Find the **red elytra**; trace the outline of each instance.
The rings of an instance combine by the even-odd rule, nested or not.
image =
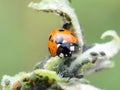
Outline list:
[[[73,43],[77,43],[77,39],[73,32],[72,32],[69,30],[61,28],[58,28],[54,30],[50,33],[48,41],[48,47],[49,51],[52,56],[56,56],[58,49],[58,45],[57,40],[60,40],[62,37],[63,41]]]

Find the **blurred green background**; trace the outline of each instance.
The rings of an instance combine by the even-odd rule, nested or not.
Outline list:
[[[48,36],[51,30],[61,26],[61,18],[53,14],[49,13],[50,14],[35,11],[27,6],[29,2],[33,1],[37,2],[40,0],[0,0],[0,80],[4,74],[14,75],[15,74],[22,71],[30,71],[33,69],[33,65],[37,62],[46,58],[49,53],[48,54],[47,46],[47,42]],[[97,42],[101,43],[109,40],[111,39],[101,40],[100,39],[100,35],[105,31],[111,29],[116,30],[120,36],[120,0],[72,0],[72,2],[71,6],[74,7],[77,14],[83,30],[85,35],[86,41],[89,44]],[[112,69],[97,73],[87,76],[87,78],[92,82],[90,83],[98,87],[107,89],[108,90],[120,90],[120,82],[119,84],[120,78],[120,53],[119,53],[111,60],[114,60],[116,64],[114,68]]]

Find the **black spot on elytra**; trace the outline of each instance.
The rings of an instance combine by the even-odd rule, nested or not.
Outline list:
[[[75,37],[75,36],[72,32],[71,35]]]
[[[50,51],[50,48],[47,49]]]
[[[53,42],[52,35],[50,35],[49,38],[50,41]]]
[[[52,36],[52,35],[50,35],[49,38],[50,41]]]
[[[61,32],[62,32],[65,30],[63,29],[58,30]]]

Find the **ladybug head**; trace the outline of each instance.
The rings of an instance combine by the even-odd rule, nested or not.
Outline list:
[[[72,53],[76,52],[78,49],[78,45],[76,43],[66,42],[61,44],[60,44],[58,48],[57,54],[58,56],[63,58],[64,57],[71,57],[72,55]]]

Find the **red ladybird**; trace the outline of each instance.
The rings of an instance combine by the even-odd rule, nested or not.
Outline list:
[[[71,57],[72,53],[77,51],[78,49],[78,45],[76,36],[69,30],[61,28],[60,28],[53,30],[50,34],[48,42],[48,45],[49,51],[52,56],[56,56],[57,55],[61,57]]]

